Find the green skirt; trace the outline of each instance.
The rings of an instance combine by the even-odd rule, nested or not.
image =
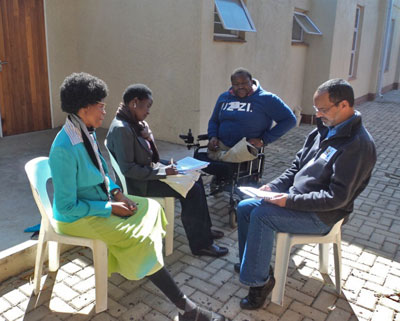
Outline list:
[[[165,235],[165,228],[167,221],[163,210],[159,203],[153,200],[145,198],[133,196],[127,196],[138,204],[138,209],[135,214],[127,218],[122,218],[112,214],[111,216],[107,218],[92,216],[85,217],[71,223],[68,223],[56,221],[56,230],[63,234],[101,240],[107,244],[108,250],[108,272],[109,276],[116,271],[129,280],[138,280],[157,271],[164,266],[162,249],[163,249],[162,239]]]

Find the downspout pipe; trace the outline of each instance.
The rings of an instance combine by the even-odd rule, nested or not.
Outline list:
[[[387,54],[389,42],[390,32],[390,28],[392,13],[393,4],[393,0],[388,0],[387,13],[386,12],[385,27],[385,31],[383,44],[382,44],[379,70],[377,84],[377,95],[380,99],[381,98],[383,97],[382,92],[382,86],[384,70],[386,65]]]

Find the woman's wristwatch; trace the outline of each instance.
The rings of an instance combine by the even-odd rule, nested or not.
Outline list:
[[[121,189],[120,188],[116,188],[112,190],[111,189],[110,194],[111,194],[114,199],[116,195],[120,192],[121,192]]]

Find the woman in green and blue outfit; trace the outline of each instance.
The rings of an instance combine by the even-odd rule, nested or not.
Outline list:
[[[56,137],[51,148],[49,159],[54,188],[53,210],[58,232],[65,234],[103,240],[108,246],[108,269],[109,275],[116,272],[131,280],[137,280],[147,276],[180,310],[179,320],[225,320],[224,317],[202,309],[184,295],[176,285],[170,274],[164,267],[162,252],[162,239],[165,234],[166,217],[163,210],[157,202],[146,198],[124,195],[108,174],[107,165],[99,150],[94,130],[102,124],[106,112],[104,99],[107,95],[107,85],[101,80],[86,73],[74,73],[65,79],[60,89],[61,109],[68,114],[65,124]]]

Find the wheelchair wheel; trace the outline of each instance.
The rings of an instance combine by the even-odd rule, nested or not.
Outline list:
[[[231,208],[229,211],[229,224],[231,227],[232,228],[236,228],[237,226],[237,221],[236,210],[235,208]]]

